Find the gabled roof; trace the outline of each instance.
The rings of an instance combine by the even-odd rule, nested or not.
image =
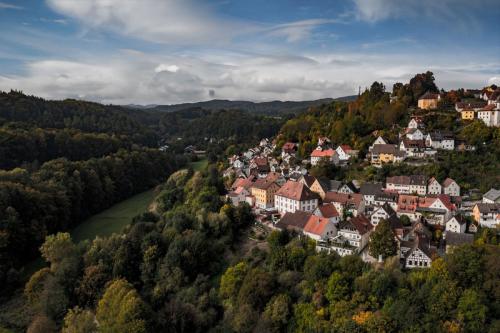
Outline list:
[[[318,178],[317,180],[325,192],[332,191],[338,191],[342,185],[342,182],[340,181],[335,180],[331,180],[327,178]]]
[[[478,208],[480,213],[486,214],[495,213],[493,214],[500,213],[500,203],[477,203],[476,205]]]
[[[448,231],[446,231],[445,235],[446,245],[453,246],[457,246],[465,244],[472,244],[474,240],[474,236],[471,234],[463,233],[459,233]]]
[[[311,175],[305,175],[301,178],[303,178],[305,183],[308,186],[306,187],[311,187],[312,185],[316,180],[317,179],[313,176]]]
[[[435,182],[436,183],[440,185],[441,186],[435,177],[431,177],[428,181],[428,185],[430,185]]]
[[[428,91],[429,92],[427,92],[423,95],[420,97],[419,96],[419,100],[432,99],[438,99],[439,95],[440,94],[434,93],[432,93]]]
[[[380,194],[382,191],[383,187],[382,183],[365,183],[361,185],[360,189],[360,193],[364,195],[373,195]]]
[[[353,229],[357,231],[360,235],[363,235],[373,229],[373,225],[370,222],[363,214],[361,214],[357,215],[357,216],[345,221],[340,222],[338,229]]]
[[[425,176],[421,175],[412,175],[410,176],[401,176],[387,177],[386,179],[386,183],[396,184],[409,185],[415,185],[424,186],[427,184],[427,180]]]
[[[251,187],[253,183],[254,176],[250,176],[249,178],[239,178],[235,180],[231,187],[231,188],[235,189],[239,187],[243,187],[243,188],[247,189]]]
[[[309,218],[306,225],[304,227],[304,232],[306,232],[317,235],[322,235],[329,223],[331,223],[328,218],[321,217],[313,215],[309,217]]]
[[[461,225],[463,225],[467,223],[466,219],[461,215],[455,215],[457,216],[453,216],[449,221],[448,219],[447,223],[451,221],[451,220],[455,220]]]
[[[273,181],[270,181],[266,179],[258,179],[253,183],[252,187],[255,188],[263,190],[267,190],[268,189],[273,185],[279,186]]]
[[[443,182],[443,187],[447,187],[454,183],[456,183],[453,179],[449,178],[446,178]]]
[[[323,201],[326,202],[335,202],[343,204],[352,204],[358,207],[363,199],[361,194],[357,193],[348,194],[344,193],[332,192],[327,192]]]
[[[450,140],[454,139],[454,136],[452,132],[442,130],[444,131],[435,131],[428,133],[428,135],[431,139],[431,140],[435,141]]]
[[[337,217],[340,215],[333,204],[322,204],[317,207],[317,210],[319,210],[324,218],[328,218]]]
[[[328,149],[324,150],[315,149],[311,154],[311,157],[331,157],[335,155],[336,153],[336,151],[332,149]]]
[[[318,199],[318,195],[310,190],[306,185],[300,182],[291,181],[289,180],[279,189],[276,195],[288,198],[293,200],[300,201]]]
[[[347,152],[352,150],[352,147],[350,145],[344,144],[339,146],[343,151],[347,153]]]
[[[303,230],[312,214],[308,212],[298,210],[293,213],[288,212],[284,214],[282,218],[277,222],[276,227],[283,229],[288,229]]]
[[[500,197],[500,190],[494,189],[496,188],[492,188],[482,196],[484,197],[482,198],[486,198],[490,200],[495,201],[499,199]]]
[[[297,145],[294,143],[290,142],[286,142],[283,146],[282,149],[285,150],[291,150],[296,149]]]

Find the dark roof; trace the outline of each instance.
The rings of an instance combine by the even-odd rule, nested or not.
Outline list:
[[[303,230],[309,219],[312,215],[312,213],[299,210],[293,213],[288,212],[284,214],[282,218],[277,222],[276,227],[283,229],[299,230]]]
[[[448,223],[451,219],[455,219],[460,225],[463,225],[467,223],[467,221],[463,215],[457,215],[453,217],[448,221]]]
[[[383,153],[388,154],[396,154],[398,150],[397,146],[392,144],[377,144],[375,145],[374,145],[372,150],[372,154],[379,154]]]
[[[252,185],[252,187],[259,189],[266,190],[274,184],[278,185],[273,181],[270,181],[266,179],[257,179]]]
[[[419,98],[419,100],[426,99],[438,99],[439,94],[435,93],[432,93],[428,91],[429,92],[427,92]]]
[[[472,244],[474,240],[474,236],[471,234],[463,233],[459,233],[448,231],[446,231],[445,235],[446,245],[455,246],[461,245],[464,244]]]
[[[365,183],[361,185],[360,189],[360,193],[364,195],[373,195],[380,194],[382,191],[383,187],[382,183]]]
[[[373,229],[373,225],[370,223],[369,219],[364,216],[363,214],[360,214],[355,217],[353,217],[349,220],[344,222],[348,222],[343,226],[348,226],[349,224],[355,228],[358,232],[360,235],[364,235],[365,233],[370,231]]]
[[[331,180],[327,178],[318,178],[317,180],[325,192],[332,191],[332,192],[337,191],[342,186],[342,182],[335,180]]]
[[[486,198],[490,200],[495,201],[499,198],[500,198],[500,190],[494,189],[496,188],[492,188],[482,196],[484,197],[482,198]]]
[[[305,182],[308,187],[311,187],[314,182],[317,179],[313,176],[309,175],[304,175],[303,178]]]
[[[386,220],[389,222],[391,229],[403,229],[404,226],[403,225],[399,218],[396,214],[392,214],[394,215],[390,215],[390,217]]]
[[[429,133],[430,136],[432,140],[436,141],[449,140],[453,139],[454,137],[453,133],[449,131],[444,131],[434,131]]]
[[[500,203],[477,203],[478,208],[481,214],[482,213],[495,213],[500,212]]]
[[[322,216],[326,218],[337,217],[340,215],[333,204],[322,204],[324,205],[319,205],[317,208],[321,213]]]
[[[425,176],[421,175],[412,175],[410,176],[401,176],[387,177],[386,179],[386,183],[398,184],[409,185],[416,185],[425,186],[427,183],[427,179]]]

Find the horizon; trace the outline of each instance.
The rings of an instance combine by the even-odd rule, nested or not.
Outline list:
[[[58,100],[70,98],[117,105],[169,105],[220,100],[261,102],[284,101],[309,101],[355,95],[375,81],[384,82],[389,92],[395,82],[407,82],[413,75],[429,70],[434,73],[438,87],[446,90],[462,88],[478,89],[491,84],[500,84],[500,37],[493,32],[500,30],[500,10],[493,0],[482,0],[471,3],[465,0],[425,1],[364,0],[334,1],[278,1],[270,3],[261,0],[250,3],[231,1],[121,1],[116,0],[76,2],[63,0],[28,1],[0,0],[0,28],[5,32],[0,37],[0,91],[18,90],[47,99]]]

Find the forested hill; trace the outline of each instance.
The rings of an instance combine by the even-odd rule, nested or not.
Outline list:
[[[334,99],[328,98],[309,101],[281,101],[259,102],[241,101],[219,100],[215,100],[193,103],[187,103],[167,105],[155,105],[149,106],[129,105],[125,107],[136,109],[146,109],[152,111],[172,112],[198,108],[208,110],[220,110],[224,109],[229,110],[237,110],[250,112],[256,114],[276,115],[283,114],[296,114],[306,110],[310,107],[329,103],[336,100],[341,100],[345,101],[354,100],[357,96],[347,96]]]

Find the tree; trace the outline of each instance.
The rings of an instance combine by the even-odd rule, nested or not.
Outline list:
[[[337,272],[333,272],[328,281],[327,285],[326,298],[332,303],[342,300],[344,300],[348,297],[349,293],[349,287],[348,283],[341,273]]]
[[[112,282],[107,288],[102,298],[98,304],[96,315],[100,331],[108,333],[116,333],[120,332],[135,333],[146,332],[145,305],[139,296],[137,292],[130,283],[123,279],[119,279]]]
[[[27,330],[27,333],[53,333],[57,332],[57,328],[56,325],[53,320],[52,320],[46,316],[42,315],[36,315],[33,320],[29,326]]]
[[[487,307],[483,303],[478,293],[474,290],[470,289],[466,289],[459,300],[457,308],[458,313],[457,314],[459,320],[463,325],[466,332],[484,332],[485,330],[484,324],[486,323]]]
[[[95,317],[93,313],[89,310],[85,310],[78,307],[69,310],[64,319],[64,325],[62,329],[62,333],[92,333],[97,332],[97,326],[95,322]]]
[[[388,221],[383,219],[379,223],[375,229],[370,236],[369,251],[370,255],[376,258],[380,255],[384,258],[396,255],[397,251],[397,244],[392,230]]]

